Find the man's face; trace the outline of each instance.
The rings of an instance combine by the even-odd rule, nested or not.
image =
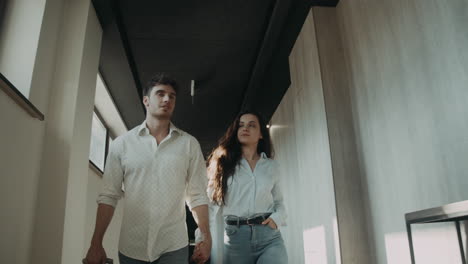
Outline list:
[[[164,85],[160,84],[162,85],[157,85],[152,88],[149,95],[145,95],[143,98],[143,102],[146,108],[148,114],[158,119],[166,119],[170,120],[175,107],[176,97],[176,93],[174,89],[169,85]]]

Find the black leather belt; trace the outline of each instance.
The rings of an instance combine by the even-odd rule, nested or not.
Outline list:
[[[255,217],[245,219],[245,218],[230,219],[226,219],[225,222],[228,225],[261,225],[263,221],[265,221],[270,215],[271,214],[267,214],[263,215]]]

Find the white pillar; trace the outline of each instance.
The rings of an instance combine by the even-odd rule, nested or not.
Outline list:
[[[84,230],[85,224],[88,163],[91,123],[102,33],[94,8],[89,0],[64,0],[60,31],[57,44],[55,73],[53,78],[46,120],[46,129],[39,181],[34,232],[32,243],[31,262],[44,264],[57,263],[76,263],[81,260],[84,250]]]

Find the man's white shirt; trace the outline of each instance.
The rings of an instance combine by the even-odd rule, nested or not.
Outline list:
[[[126,256],[140,260],[153,261],[157,259],[164,253],[180,249],[188,245],[188,240],[186,224],[185,201],[190,209],[209,203],[206,193],[207,181],[205,161],[198,141],[192,136],[176,127],[171,123],[168,136],[158,145],[155,138],[150,134],[145,122],[113,141],[109,151],[104,172],[104,183],[102,191],[98,198],[97,202],[115,207],[119,199],[123,196],[124,211],[119,243],[119,251]]]

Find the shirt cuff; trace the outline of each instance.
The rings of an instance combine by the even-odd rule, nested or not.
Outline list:
[[[115,208],[117,205],[118,200],[114,198],[106,196],[104,196],[100,195],[97,200],[97,203],[100,204],[106,204],[111,206]]]
[[[202,198],[194,200],[193,201],[187,202],[188,208],[189,206],[190,211],[192,211],[192,209],[198,206],[204,205],[208,205],[209,203],[208,199]]]

